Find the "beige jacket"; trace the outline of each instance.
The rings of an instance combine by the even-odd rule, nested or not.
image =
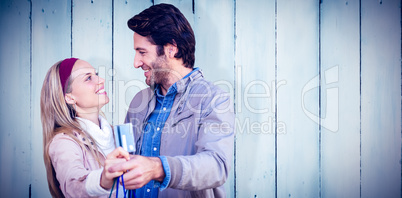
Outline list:
[[[99,177],[103,169],[98,163],[93,155],[86,149],[82,149],[76,141],[68,135],[62,133],[55,136],[52,141],[49,148],[49,155],[56,173],[56,177],[60,184],[60,188],[65,197],[108,197],[110,192],[103,189],[97,189],[95,191],[99,194],[94,194],[88,191],[86,185],[87,180],[95,181],[94,177]],[[88,141],[82,141],[85,139],[77,133],[75,136],[87,146],[90,146]],[[104,154],[100,154],[100,160],[103,165],[105,158]],[[96,185],[100,188],[100,185]]]

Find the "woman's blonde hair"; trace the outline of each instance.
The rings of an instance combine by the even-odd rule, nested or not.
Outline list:
[[[56,174],[49,155],[49,145],[56,134],[63,133],[74,139],[81,147],[83,149],[89,150],[99,163],[99,166],[102,166],[99,155],[99,149],[96,145],[96,141],[87,133],[82,130],[79,123],[75,118],[76,112],[73,106],[66,103],[62,89],[59,73],[59,69],[61,61],[59,61],[49,69],[45,77],[41,92],[40,107],[41,105],[41,118],[43,130],[44,161],[46,169],[48,184],[50,192],[53,197],[64,197],[61,191],[59,182],[57,181]],[[94,147],[87,146],[74,135],[77,134],[82,135],[87,141],[94,142]],[[66,93],[71,93],[71,86],[72,80],[70,75],[67,84]]]

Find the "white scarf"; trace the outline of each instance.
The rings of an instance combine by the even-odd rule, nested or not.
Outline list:
[[[96,141],[98,146],[106,157],[107,155],[115,149],[115,145],[113,135],[112,129],[110,125],[107,121],[106,119],[99,115],[99,117],[100,127],[91,121],[83,118],[77,117],[76,117],[80,124],[81,128],[91,136]]]

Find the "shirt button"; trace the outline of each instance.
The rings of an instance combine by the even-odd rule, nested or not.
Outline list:
[[[153,150],[156,151],[157,149],[155,146]]]
[[[150,192],[150,189],[147,189],[147,192]]]
[[[166,111],[166,107],[165,108],[164,106],[163,111]]]
[[[157,127],[157,131],[161,130],[159,129],[161,128]]]

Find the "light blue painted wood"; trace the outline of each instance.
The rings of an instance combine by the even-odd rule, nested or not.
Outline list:
[[[27,1],[12,1],[8,0],[0,2],[0,24],[2,31],[0,41],[0,91],[1,95],[0,104],[0,123],[2,127],[0,135],[0,159],[1,163],[0,174],[0,191],[2,197],[28,197],[29,193],[29,187],[31,176],[31,165],[30,158],[31,154],[30,123],[31,116],[30,111],[31,106],[30,99],[31,88],[30,87],[30,13],[30,3]]]
[[[226,91],[230,92],[232,97],[234,95],[233,91],[234,83],[234,71],[233,73],[234,65],[234,3],[230,0],[226,0],[222,1],[217,1],[213,3],[206,1],[195,1],[195,24],[193,27],[195,34],[197,44],[196,45],[196,51],[195,55],[196,59],[195,63],[195,67],[199,67],[203,72],[206,79],[213,82]]]
[[[236,78],[235,94],[236,110],[237,115],[236,122],[237,126],[236,137],[236,197],[275,197],[275,114],[275,15],[275,1],[256,1],[236,0],[236,68],[235,72]]]
[[[400,1],[361,1],[361,8],[361,117],[361,193],[362,197],[401,197],[401,28],[400,24],[401,16],[401,8]]]
[[[234,2],[231,0],[223,0],[214,2],[206,1],[195,1],[194,10],[194,23],[193,28],[196,39],[195,66],[200,68],[203,72],[205,78],[210,81],[219,86],[224,90],[230,93],[232,101],[234,97],[234,59]],[[225,184],[225,188],[227,197],[234,197],[234,162],[232,162],[231,170],[228,178]]]
[[[113,45],[114,87],[113,99],[116,111],[113,112],[113,124],[119,124],[123,123],[131,101],[135,94],[146,87],[144,73],[142,69],[136,69],[133,65],[135,53],[133,45],[133,31],[128,28],[127,21],[132,17],[153,4],[149,1],[114,1],[114,15],[113,19],[114,23]]]
[[[31,135],[32,147],[32,166],[31,170],[32,178],[32,197],[51,197],[48,187],[46,173],[43,158],[43,135],[40,114],[40,94],[44,79],[47,72],[50,67],[57,62],[71,56],[71,6],[70,1],[57,2],[51,1],[42,0],[32,2],[32,131]]]
[[[203,70],[207,79],[214,82],[235,96],[237,114],[236,181],[233,170],[225,186],[229,197],[269,197],[273,197],[275,192],[275,140],[273,134],[251,134],[264,124],[265,129],[270,130],[278,123],[277,146],[277,197],[301,196],[307,197],[346,197],[358,197],[361,189],[361,197],[401,197],[401,191],[401,48],[400,1],[362,1],[361,58],[361,97],[360,92],[358,33],[359,1],[321,1],[321,125],[321,170],[319,164],[318,87],[318,10],[318,1],[299,2],[277,1],[277,40],[275,40],[274,1],[194,1],[194,15],[192,1],[170,0],[154,2],[169,2],[180,8],[193,27],[196,37],[196,65]],[[0,70],[0,103],[1,107],[0,120],[4,130],[0,135],[1,155],[1,195],[8,197],[28,197],[30,183],[32,197],[50,197],[42,157],[42,134],[39,105],[40,91],[45,73],[52,64],[59,60],[73,55],[89,61],[107,80],[107,88],[111,101],[104,109],[110,122],[121,123],[124,119],[127,107],[135,93],[146,87],[142,71],[133,68],[132,31],[126,27],[127,19],[151,5],[153,1],[73,1],[73,28],[71,36],[71,1],[41,1],[32,1],[32,40],[30,40],[30,1],[1,1],[0,6],[0,24],[4,27],[0,40],[1,51]],[[277,41],[277,92],[278,118],[274,121],[274,109],[275,51]],[[338,120],[329,113],[338,110]],[[361,120],[358,119],[361,100]],[[12,177],[14,172],[18,172],[18,177]],[[236,35],[236,55],[234,52]],[[361,145],[361,162],[359,151]]]
[[[360,68],[360,48],[359,43],[360,39],[359,26],[359,1],[323,1],[321,5],[321,118],[322,116],[321,125],[321,197],[360,197]]]
[[[319,197],[319,134],[317,120],[311,119],[307,115],[318,115],[318,71],[318,40],[319,36],[318,31],[318,1],[277,1],[277,77],[278,81],[285,81],[287,84],[277,90],[277,122],[284,122],[285,128],[280,135],[281,130],[278,125],[277,150],[277,197],[283,197],[299,196],[302,197]]]
[[[114,103],[113,97],[112,70],[112,31],[113,33],[112,24],[112,0],[96,1],[98,0],[76,0],[73,1],[72,26],[72,55],[88,62],[98,71],[100,77],[105,78],[105,89],[108,94],[110,101],[102,109],[106,116],[107,119],[111,124],[112,120],[112,114],[115,108],[111,105]]]

